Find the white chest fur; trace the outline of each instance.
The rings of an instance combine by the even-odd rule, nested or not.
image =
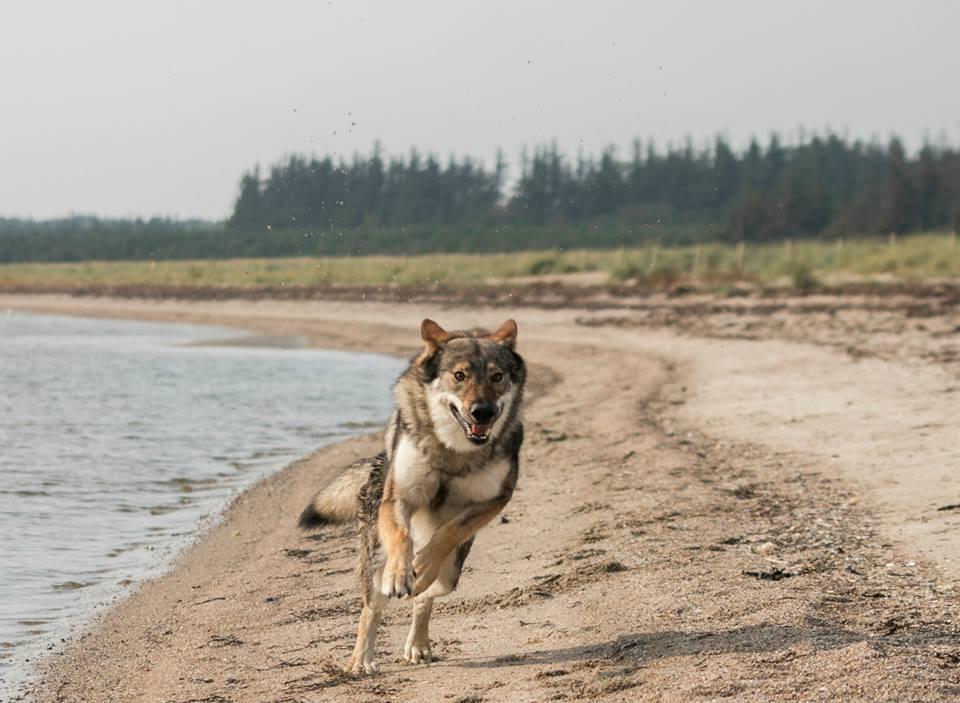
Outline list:
[[[492,461],[481,469],[464,476],[456,477],[448,481],[447,485],[448,493],[448,501],[453,504],[469,504],[483,502],[497,497],[502,491],[504,482],[510,470],[510,461],[506,458],[500,458]]]

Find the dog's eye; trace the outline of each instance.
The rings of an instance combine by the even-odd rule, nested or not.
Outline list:
[[[455,379],[460,382],[462,382],[466,377],[465,373],[461,371],[456,371],[454,375]]]
[[[499,372],[495,373],[491,376],[491,381],[495,383],[499,383],[503,378],[503,374]]]

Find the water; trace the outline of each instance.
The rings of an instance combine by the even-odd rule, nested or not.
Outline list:
[[[192,326],[0,313],[0,699],[6,698],[29,672],[29,661],[51,648],[97,609],[168,566],[172,557],[241,489],[322,444],[383,424],[390,410],[389,386],[402,367],[400,360],[378,355],[220,345],[199,347],[196,342],[238,337],[237,331]],[[291,506],[291,521],[300,506]]]

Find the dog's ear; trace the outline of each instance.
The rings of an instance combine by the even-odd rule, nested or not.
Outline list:
[[[435,353],[445,343],[449,340],[451,335],[432,319],[424,319],[421,324],[421,336],[425,344],[426,350],[429,354]]]
[[[494,332],[489,336],[492,340],[513,350],[516,343],[516,339],[518,331],[517,324],[514,319],[508,319]]]

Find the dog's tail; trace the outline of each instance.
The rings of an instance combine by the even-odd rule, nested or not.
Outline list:
[[[367,482],[372,471],[382,466],[386,456],[382,453],[374,457],[361,460],[347,466],[340,475],[318,494],[313,499],[300,514],[298,524],[301,529],[316,529],[328,524],[345,522],[357,517],[359,505],[358,498],[361,490]]]

